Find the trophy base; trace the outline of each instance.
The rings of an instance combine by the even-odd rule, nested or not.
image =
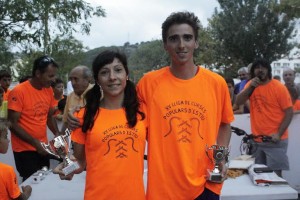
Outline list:
[[[79,164],[77,162],[74,162],[70,163],[65,167],[62,169],[62,171],[64,174],[66,176],[70,174],[76,170],[79,169]]]
[[[215,173],[209,170],[207,172],[207,180],[209,180],[211,182],[220,183],[224,181],[225,177],[221,176],[223,175],[219,173]]]

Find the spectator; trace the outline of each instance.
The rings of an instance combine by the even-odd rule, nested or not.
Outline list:
[[[0,162],[0,199],[2,200],[11,199],[26,200],[30,197],[32,189],[31,186],[27,185],[26,186],[22,186],[22,188],[23,194],[20,190],[17,181],[16,175],[14,171],[13,167],[6,164]],[[8,138],[7,122],[3,121],[0,121],[0,152],[1,154],[5,154],[7,152],[9,143],[10,142]]]
[[[0,84],[3,90],[4,90],[3,99],[5,101],[7,101],[10,90],[9,88],[12,80],[11,75],[8,71],[4,70],[0,70]]]
[[[273,79],[275,79],[279,81],[281,81],[281,77],[279,75],[275,75],[274,74]]]
[[[299,95],[295,87],[287,87],[288,90],[291,96],[293,107],[294,114],[299,114],[300,112],[300,100],[298,99],[299,97]]]
[[[196,200],[209,199],[211,200],[218,199],[222,185],[206,181],[206,177],[207,169],[211,169],[213,165],[206,154],[206,147],[216,144],[227,147],[231,138],[230,123],[234,118],[231,105],[229,92],[224,78],[219,75],[199,66],[194,63],[193,53],[199,46],[198,40],[199,20],[193,13],[187,12],[177,12],[172,14],[162,23],[162,36],[164,48],[169,54],[171,61],[170,65],[158,70],[145,74],[138,84],[138,93],[143,104],[147,118],[148,130],[148,170],[147,199],[198,199]],[[222,167],[224,174],[227,168]]]
[[[265,143],[260,139],[256,139],[257,144],[257,149],[254,154],[255,158],[255,163],[266,165],[276,172],[280,176],[282,176],[282,170],[288,170],[289,168],[288,158],[286,154],[288,143],[288,131],[287,129],[291,121],[293,114],[291,98],[286,87],[276,80],[272,79],[271,68],[269,62],[263,59],[259,59],[254,62],[250,72],[251,76],[251,81],[247,84],[245,89],[237,96],[236,104],[239,105],[244,104],[246,100],[250,99],[250,108],[251,130],[254,135],[263,135],[271,137],[271,142]]]
[[[299,95],[300,93],[300,83],[296,84],[295,81],[295,76],[296,72],[293,69],[289,68],[285,68],[287,69],[284,69],[283,74],[283,78],[285,85],[285,86],[290,87],[295,87]]]
[[[232,107],[233,105],[233,110],[234,114],[243,114],[244,112],[244,105],[238,106],[235,105],[236,98],[236,94],[234,94],[234,80],[231,78],[225,78],[225,80],[227,84],[230,95],[231,101]]]
[[[55,114],[54,114],[56,119],[58,120],[62,120],[63,109],[61,112],[58,108],[58,102],[67,97],[64,94],[63,96],[64,88],[64,84],[62,79],[58,78],[57,78],[52,82],[51,86],[53,90],[56,107],[55,105]]]
[[[238,71],[238,75],[241,81],[235,85],[234,92],[236,94],[237,94],[243,89],[249,78],[248,72],[248,68],[246,67],[241,67]]]
[[[134,84],[128,78],[129,74],[125,55],[112,51],[104,51],[97,56],[93,63],[93,72],[96,83],[86,94],[86,103],[84,108],[80,110],[77,116],[83,123],[82,128],[75,129],[72,133],[72,139],[74,143],[74,154],[81,167],[76,173],[82,172],[86,166],[86,188],[84,196],[84,200],[105,199],[116,199],[145,200],[145,195],[143,179],[143,164],[146,135],[146,128],[143,122],[144,115],[139,108],[139,104]],[[73,175],[65,177],[61,171],[62,165],[60,165],[53,171],[60,174],[61,179],[71,179]],[[121,185],[116,188],[116,183]]]
[[[84,66],[77,66],[71,70],[70,75],[69,73],[69,78],[72,84],[73,92],[70,93],[67,98],[63,116],[63,125],[61,130],[62,134],[68,126],[67,122],[67,118],[68,112],[76,107],[84,107],[85,105],[85,101],[84,96],[88,90],[90,90],[93,86],[94,85],[90,84],[92,77],[92,73],[90,69],[88,67]]]
[[[67,84],[67,95],[68,95],[72,92],[74,91],[72,86],[72,82],[70,81],[68,81]]]
[[[30,79],[31,79],[32,76],[30,75],[26,75],[28,76],[24,76],[19,79],[19,83],[25,82],[26,81]]]
[[[49,167],[49,160],[48,153],[42,147],[41,142],[47,143],[47,125],[56,137],[59,133],[57,126],[56,121],[53,117],[55,103],[51,84],[54,80],[57,72],[58,65],[51,57],[47,56],[38,57],[34,62],[32,72],[32,78],[16,86],[10,93],[8,99],[8,118],[12,125],[10,128],[11,132],[12,146],[16,167],[21,177],[25,180],[38,170],[45,166]]]

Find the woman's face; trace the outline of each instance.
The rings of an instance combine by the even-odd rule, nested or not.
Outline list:
[[[106,65],[101,68],[98,73],[98,84],[102,87],[104,94],[104,98],[116,98],[118,97],[123,98],[124,94],[124,90],[126,86],[126,81],[128,77],[126,73],[125,68],[118,58],[115,58],[112,63]]]

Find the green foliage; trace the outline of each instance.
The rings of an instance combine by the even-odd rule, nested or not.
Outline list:
[[[162,40],[152,40],[154,41],[145,42],[141,43],[136,50],[137,51],[134,51],[129,58],[129,64],[130,68],[133,73],[133,79],[136,83],[144,73],[151,70],[161,68],[161,67],[169,64],[168,56],[164,49],[163,50],[163,45]]]
[[[275,12],[284,13],[291,19],[296,18],[300,18],[300,1],[298,0],[283,0],[279,1],[275,1],[273,6],[274,6],[273,8]]]
[[[9,47],[6,42],[0,40],[0,69],[4,69],[8,71],[12,76],[13,80],[16,76],[16,75],[12,69],[12,65],[14,65],[14,54],[10,51]]]
[[[218,45],[218,48],[216,48],[217,54],[216,60],[219,65],[227,66],[227,68],[234,68],[236,69],[242,66],[246,66],[250,63],[257,57],[263,57],[269,60],[270,62],[279,58],[284,54],[285,55],[291,50],[292,46],[288,42],[294,27],[290,20],[288,18],[279,15],[270,9],[272,5],[272,1],[264,0],[247,0],[243,1],[239,0],[230,0],[232,1],[219,0],[221,11],[216,10],[213,16],[210,20],[210,27],[212,31],[213,37]]]
[[[77,40],[73,37],[68,38],[64,38],[56,37],[51,44],[50,48],[51,48],[53,53],[49,56],[53,57],[59,66],[58,77],[62,78],[67,83],[68,73],[74,66],[81,65],[85,56],[85,52],[83,51],[87,48],[83,46],[81,42]],[[20,78],[31,74],[33,63],[35,59],[45,54],[41,51],[37,51],[30,49],[23,52],[21,56],[22,62],[17,65],[17,69],[19,72]]]
[[[71,36],[73,32],[78,32],[75,26],[80,24],[80,32],[84,34],[89,34],[91,23],[87,20],[93,16],[105,17],[105,11],[100,7],[93,8],[89,3],[82,0],[53,0],[49,1],[39,0],[5,0],[0,2],[0,39],[8,39],[14,42],[27,42],[37,44],[44,49],[44,53],[50,53],[49,44],[53,35],[66,36]]]

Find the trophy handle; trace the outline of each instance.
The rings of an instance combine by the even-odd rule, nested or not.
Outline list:
[[[51,146],[48,144],[43,143],[45,142],[41,142],[42,147],[50,154],[56,156],[54,157],[60,158],[58,155],[54,154],[51,150]]]
[[[65,131],[65,134],[63,136],[64,140],[66,140],[69,148],[68,148],[69,150],[71,144],[71,140],[70,136],[71,138],[71,133],[70,129],[67,128]],[[67,151],[70,152],[70,150]]]

